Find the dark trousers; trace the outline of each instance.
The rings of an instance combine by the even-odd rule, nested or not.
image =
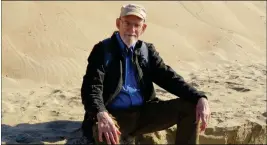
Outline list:
[[[177,124],[177,128],[175,144],[198,144],[198,123],[195,123],[196,119],[196,105],[184,100],[178,98],[173,100],[161,101],[162,100],[156,101],[152,101],[147,103],[141,107],[132,108],[125,110],[109,110],[109,113],[113,115],[117,122],[120,127],[120,130],[123,136],[127,137],[128,136],[135,136],[147,133],[150,133],[166,129],[176,124]]]

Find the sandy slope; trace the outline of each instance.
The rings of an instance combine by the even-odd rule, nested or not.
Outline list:
[[[71,142],[69,135],[73,137],[70,133],[80,127],[80,122],[83,118],[83,108],[80,98],[80,87],[85,70],[87,58],[94,44],[108,36],[115,30],[115,19],[119,13],[120,6],[126,2],[54,2],[45,1],[41,2],[2,2],[2,86],[2,143],[26,142],[49,143],[60,143]],[[136,2],[144,5],[148,12],[148,28],[142,39],[154,43],[166,63],[171,66],[189,82],[199,89],[204,91],[208,94],[212,111],[212,118],[207,130],[200,138],[200,143],[266,143],[266,12],[266,2],[176,2]],[[138,138],[142,142],[167,143],[173,143],[174,128]],[[158,87],[157,92],[160,98],[169,99],[174,97]]]

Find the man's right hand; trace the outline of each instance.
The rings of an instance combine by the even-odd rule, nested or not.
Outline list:
[[[115,125],[112,119],[107,112],[103,111],[104,112],[100,112],[97,114],[98,124],[98,131],[99,141],[102,142],[103,142],[103,137],[102,139],[103,133],[106,139],[106,142],[109,144],[117,144],[119,143],[119,139],[118,135],[122,134],[121,133],[117,127]]]

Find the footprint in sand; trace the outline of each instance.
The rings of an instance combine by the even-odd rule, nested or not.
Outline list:
[[[251,90],[246,88],[240,87],[229,86],[231,87],[228,87],[236,91],[241,92],[247,92]]]
[[[215,100],[211,100],[211,102],[216,103],[221,103],[221,101],[217,99]]]
[[[41,104],[36,105],[37,108],[41,108],[42,107],[47,104],[45,103],[47,102],[44,102]]]
[[[252,91],[250,89],[242,87],[241,84],[236,83],[232,82],[224,82],[227,84],[227,88],[233,89],[234,90],[238,92],[245,92]]]
[[[21,107],[21,109],[20,107],[21,111],[25,111],[26,110],[25,107]]]
[[[62,91],[57,89],[56,89],[52,91],[52,94],[58,93],[62,93]]]
[[[80,100],[80,98],[78,97],[71,97],[70,100]]]
[[[31,95],[32,95],[36,92],[32,91],[28,94]]]
[[[57,111],[50,111],[51,115],[54,116],[59,116],[60,113]]]
[[[66,96],[61,94],[61,95],[58,96],[62,99],[66,99]]]
[[[68,105],[72,107],[79,106],[80,103],[76,101],[71,101],[73,100],[69,101]]]

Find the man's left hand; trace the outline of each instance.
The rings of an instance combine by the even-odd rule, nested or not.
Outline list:
[[[202,121],[200,128],[202,133],[203,130],[204,132],[206,128],[209,120],[210,118],[210,110],[208,102],[209,101],[205,98],[200,98],[198,101],[196,108],[196,116],[197,124],[200,120],[201,118],[201,123]]]

